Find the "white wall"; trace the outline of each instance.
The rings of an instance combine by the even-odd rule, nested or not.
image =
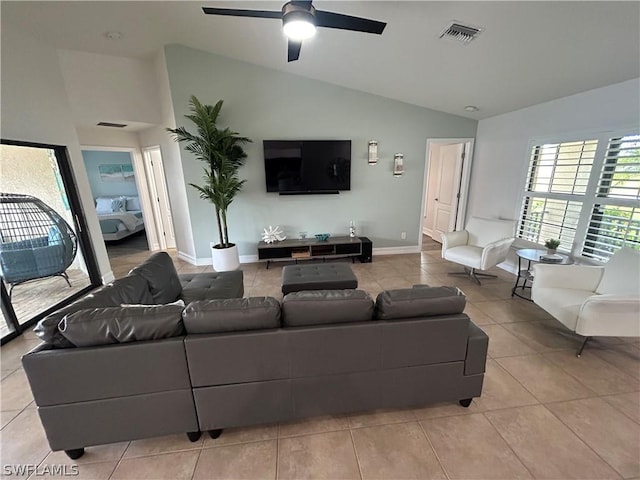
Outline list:
[[[140,143],[138,133],[118,129],[111,127],[97,127],[77,127],[76,130],[81,146],[88,146],[122,147],[133,148],[140,150]]]
[[[638,127],[640,120],[640,78],[581,93],[479,121],[476,140],[467,217],[471,215],[515,219],[521,204],[525,173],[529,160],[529,146],[532,140],[561,134],[580,133],[590,131],[601,131],[630,126]]]
[[[638,129],[640,124],[640,79],[635,79],[548,102],[480,121],[478,125],[467,216],[501,217],[516,220],[521,206],[524,180],[530,156],[529,148],[533,140],[575,133],[579,138],[583,133],[604,131],[630,127]],[[513,269],[514,261],[512,257],[507,268]]]
[[[191,129],[194,125],[183,117],[189,110],[189,96],[196,95],[203,103],[212,104],[225,100],[218,122],[254,140],[246,148],[248,158],[238,175],[248,181],[228,210],[230,240],[238,245],[240,255],[255,256],[262,229],[270,225],[280,225],[287,236],[295,238],[301,230],[312,234],[326,232],[336,235],[348,233],[349,221],[355,219],[357,234],[371,238],[374,248],[416,251],[419,241],[427,138],[462,138],[475,137],[477,121],[246,63],[178,45],[170,45],[165,48],[172,97],[177,123]],[[335,195],[280,196],[266,191],[262,143],[263,139],[350,139],[352,143],[351,190]],[[218,240],[213,205],[199,198],[197,190],[187,185],[186,194],[197,256],[204,259],[210,255],[209,242]],[[182,162],[185,182],[202,184],[203,165],[190,154],[182,151]],[[379,160],[375,167],[367,164],[368,143],[371,138],[379,141]],[[392,174],[393,154],[403,152],[405,173],[397,179]]]
[[[103,279],[111,279],[112,275],[107,253],[101,238],[101,232],[93,204],[93,199],[86,173],[58,60],[56,50],[24,34],[11,26],[3,25],[2,30],[1,59],[1,70],[2,100],[1,104],[2,138],[6,139],[66,146],[82,204],[86,214],[90,236],[99,240],[93,242],[98,266]]]
[[[143,149],[147,147],[160,146],[171,208],[175,235],[176,246],[179,256],[192,263],[196,263],[196,257],[189,208],[187,202],[186,185],[181,161],[179,145],[172,140],[165,128],[175,128],[176,124],[166,64],[164,49],[160,49],[154,60],[154,68],[160,102],[161,118],[160,125],[140,132],[139,137],[140,144]]]
[[[155,124],[160,123],[161,115],[153,62],[135,59],[68,50],[58,50],[58,56],[72,112],[76,125],[88,126],[95,125],[98,121],[117,122],[137,122]]]

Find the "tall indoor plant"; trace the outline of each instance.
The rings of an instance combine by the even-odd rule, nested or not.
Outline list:
[[[227,128],[222,129],[217,126],[217,119],[223,104],[223,100],[218,101],[215,106],[202,104],[195,96],[190,96],[190,114],[184,116],[196,124],[197,134],[190,133],[184,126],[166,130],[172,133],[175,141],[185,144],[185,149],[205,164],[202,185],[189,184],[199,191],[201,198],[209,201],[214,205],[220,243],[212,246],[213,267],[217,271],[236,270],[239,266],[239,258],[236,245],[229,241],[228,233],[227,212],[229,206],[246,181],[238,178],[238,168],[243,165],[247,156],[242,145],[252,141]]]

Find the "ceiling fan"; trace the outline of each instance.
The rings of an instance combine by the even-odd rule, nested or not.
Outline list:
[[[288,62],[299,60],[302,41],[314,35],[317,27],[323,27],[377,34],[382,34],[387,23],[378,21],[331,12],[318,10],[314,8],[311,1],[290,1],[284,4],[281,11],[272,11],[202,7],[205,14],[261,18],[281,19],[283,23],[283,30],[288,39]]]

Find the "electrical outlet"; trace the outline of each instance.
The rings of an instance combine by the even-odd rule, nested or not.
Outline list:
[[[401,238],[402,240],[406,240],[406,232],[402,231],[404,232],[401,232]]]

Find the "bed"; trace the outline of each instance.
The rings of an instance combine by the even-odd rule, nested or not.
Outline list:
[[[96,209],[104,241],[115,241],[120,240],[141,231],[145,228],[143,216],[137,196],[126,197],[123,196],[119,197],[100,197],[96,198]]]

